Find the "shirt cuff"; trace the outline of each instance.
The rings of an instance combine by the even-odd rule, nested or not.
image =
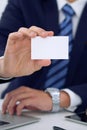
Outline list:
[[[70,97],[70,106],[66,109],[73,112],[77,109],[78,105],[79,105],[83,102],[82,101],[81,97],[69,89],[63,89],[64,92],[65,90],[66,94],[67,92]]]
[[[12,77],[8,77],[4,78],[5,77],[0,77],[0,80],[8,80],[12,79]]]
[[[5,56],[1,56],[0,59],[3,59],[4,57]]]

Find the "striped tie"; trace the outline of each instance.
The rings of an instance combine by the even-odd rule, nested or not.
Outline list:
[[[48,87],[55,87],[60,89],[63,88],[66,80],[66,77],[68,69],[69,60],[53,60],[51,66],[50,65],[49,70],[47,74],[47,80],[45,84],[45,89]],[[72,42],[73,38],[72,31],[72,16],[76,15],[75,14],[72,8],[72,7],[67,4],[63,7],[62,11],[63,11],[65,15],[65,19],[64,20],[60,25],[60,34],[58,35],[63,36],[69,36],[69,57],[72,50],[72,44],[73,46]]]

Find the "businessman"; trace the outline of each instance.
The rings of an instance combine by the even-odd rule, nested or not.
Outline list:
[[[84,111],[87,107],[87,100],[86,102],[87,96],[87,59],[86,61],[87,55],[87,35],[86,37],[87,31],[87,0],[39,0],[35,1],[35,0],[30,1],[18,0],[9,0],[9,2],[1,20],[0,25],[0,39],[1,43],[0,45],[0,49],[4,50],[4,48],[6,44],[7,37],[10,32],[14,32],[18,30],[19,28],[24,27],[23,30],[25,30],[25,28],[29,28],[33,25],[32,30],[40,35],[43,29],[47,31],[53,31],[55,36],[56,35],[62,35],[69,36],[69,41],[70,45],[69,46],[70,56],[69,60],[59,61],[52,61],[52,65],[48,67],[44,68],[44,66],[40,71],[36,72],[30,76],[23,77],[19,78],[17,78],[13,81],[11,83],[2,95],[2,99],[5,95],[5,99],[3,105],[3,113],[5,113],[7,109],[9,113],[13,114],[15,110],[19,116],[20,115],[23,108],[32,109],[36,110],[57,112],[62,108],[71,110],[77,112]],[[16,103],[18,101],[20,102],[17,106]],[[3,50],[2,53],[3,55]]]

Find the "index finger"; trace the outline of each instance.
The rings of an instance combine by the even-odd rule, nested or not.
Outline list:
[[[37,33],[37,36],[45,37],[49,36],[53,36],[54,34],[54,32],[52,31],[47,31],[39,27],[35,26],[32,26],[28,29]]]

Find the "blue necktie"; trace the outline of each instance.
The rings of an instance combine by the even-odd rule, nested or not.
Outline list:
[[[68,69],[69,60],[53,60],[51,65],[47,74],[47,78],[46,76],[47,79],[45,85],[45,89],[48,87],[55,87],[60,89],[63,88],[65,83]],[[72,8],[72,7],[67,4],[63,7],[63,8],[62,10],[65,15],[65,19],[64,20],[60,25],[60,34],[58,35],[63,36],[69,36],[69,58],[70,60],[70,56],[72,49],[73,44],[72,43],[73,38],[72,29],[72,18],[75,14]]]

